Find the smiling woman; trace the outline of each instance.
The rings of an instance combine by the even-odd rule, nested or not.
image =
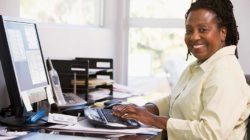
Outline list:
[[[20,9],[20,13],[21,17],[38,20],[39,21],[53,23],[73,24],[84,25],[91,25],[98,26],[102,25],[103,0],[50,0],[20,0],[21,5]]]

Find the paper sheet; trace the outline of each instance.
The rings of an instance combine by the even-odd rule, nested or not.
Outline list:
[[[133,96],[133,94],[121,92],[113,91],[113,98],[118,99],[125,99],[129,97]]]
[[[27,111],[32,111],[33,109],[31,105],[31,103],[29,98],[26,92],[22,92],[21,94],[21,98],[22,98],[24,104]]]
[[[53,94],[51,86],[47,86],[46,91],[49,104],[51,104],[55,103],[55,101],[53,97]]]
[[[16,138],[20,136],[23,136],[28,134],[28,132],[24,131],[18,132],[16,131],[12,132],[14,131],[9,131],[8,133],[7,131],[5,135],[1,135],[0,138],[0,140],[8,140]]]
[[[87,120],[88,119],[84,119],[80,121],[75,125],[69,126],[71,125],[65,126],[67,125],[55,125],[48,128],[50,128],[69,131],[90,133],[103,134],[158,134],[156,133],[163,131],[160,129],[152,127],[148,127],[144,125],[143,124],[140,128],[134,129],[109,129],[93,127]]]

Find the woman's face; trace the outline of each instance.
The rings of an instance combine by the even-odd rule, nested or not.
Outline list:
[[[198,9],[190,12],[186,20],[186,28],[185,41],[189,51],[200,61],[203,62],[215,53],[216,51],[225,46],[226,30],[226,28],[224,27],[219,28],[217,18],[216,20],[216,15],[214,12],[204,9]]]

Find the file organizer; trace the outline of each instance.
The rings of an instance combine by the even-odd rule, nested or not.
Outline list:
[[[77,93],[78,96],[82,97],[87,101],[90,103],[97,101],[105,100],[107,99],[111,99],[113,94],[113,59],[103,58],[76,58],[73,60],[52,59],[51,61],[54,67],[54,68],[57,72],[58,73],[61,84],[62,90],[64,93]],[[91,93],[96,94],[99,90],[99,94],[101,93],[102,95],[102,89],[106,89],[107,92],[108,90],[108,96],[107,96],[100,98],[95,99],[89,98],[89,94]]]

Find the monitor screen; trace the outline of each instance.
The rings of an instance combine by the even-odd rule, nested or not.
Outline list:
[[[41,52],[40,49],[37,33],[36,29],[35,24],[27,23],[22,22],[4,21],[5,29],[10,50],[11,57],[14,68],[15,74],[17,78],[19,90],[21,91],[25,91],[36,88],[37,87],[46,86],[48,83],[45,70]]]
[[[7,17],[1,16],[0,31],[0,57],[6,84],[12,108],[17,108],[24,107],[23,95],[27,96],[29,100],[29,103],[35,103],[39,101],[43,100],[47,98],[46,93],[46,88],[49,84],[48,77],[40,44],[37,28],[35,23],[30,21],[15,18],[15,19]]]

